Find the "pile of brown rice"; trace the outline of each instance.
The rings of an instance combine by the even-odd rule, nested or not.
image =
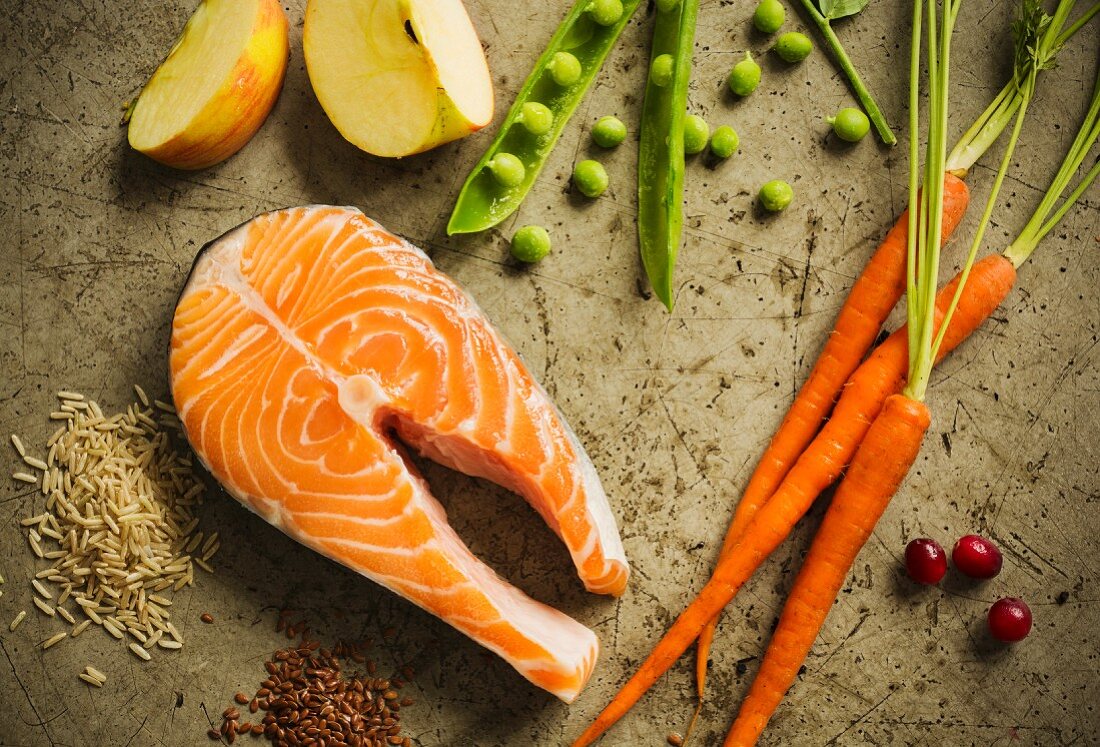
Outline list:
[[[94,622],[117,639],[132,638],[128,646],[137,657],[147,661],[153,648],[180,649],[184,639],[170,620],[171,594],[193,583],[195,565],[211,573],[210,560],[220,547],[216,532],[204,539],[192,510],[202,502],[204,486],[193,474],[190,458],[179,454],[173,447],[166,428],[180,429],[172,406],[158,400],[152,403],[140,387],[134,386],[139,400],[122,413],[105,416],[98,404],[73,391],[58,392],[60,406],[49,418],[64,423],[47,441],[44,460],[29,454],[21,439],[13,434],[11,441],[30,471],[14,472],[15,480],[39,486],[45,498],[45,511],[22,520],[32,552],[53,565],[38,572],[32,582],[36,595],[33,601],[44,615],[61,618],[72,627],[69,635],[76,637]],[[59,643],[63,634],[44,640],[43,648]]]

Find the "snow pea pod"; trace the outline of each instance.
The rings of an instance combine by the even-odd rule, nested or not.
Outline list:
[[[657,297],[671,310],[673,305],[672,290],[672,275],[680,244],[683,218],[684,136],[688,85],[699,0],[674,1],[658,2],[651,53],[651,62],[667,54],[673,59],[673,75],[667,85],[660,85],[651,75],[646,88],[640,129],[638,226],[641,256],[646,273]]]
[[[522,87],[492,143],[473,169],[462,188],[447,227],[448,235],[482,231],[500,223],[518,208],[534,182],[568,120],[585,94],[626,24],[642,0],[623,0],[621,13],[616,20],[607,24],[606,4],[596,0],[578,0],[556,31]],[[522,181],[514,186],[507,186],[494,177],[487,164],[496,156],[503,153],[512,154],[522,162],[524,173]],[[545,105],[554,117],[548,130],[541,127],[529,128],[524,124],[523,107],[532,101]],[[580,65],[580,76],[564,85],[555,79],[554,72],[560,72],[561,53],[572,55]]]

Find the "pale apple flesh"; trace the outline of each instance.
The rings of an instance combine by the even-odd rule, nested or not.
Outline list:
[[[182,169],[199,169],[221,162],[244,146],[259,129],[275,102],[284,78],[288,53],[287,19],[281,6],[274,0],[204,0],[189,20],[174,48],[146,84],[132,110],[127,137],[133,148],[165,164]]]
[[[460,0],[309,0],[305,17],[304,48],[309,79],[322,107],[344,138],[366,152],[385,157],[399,157],[421,152],[472,133],[491,122],[493,111],[493,91],[486,60],[474,28]]]

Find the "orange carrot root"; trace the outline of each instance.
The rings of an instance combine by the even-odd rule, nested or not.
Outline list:
[[[872,345],[887,317],[905,291],[908,214],[905,210],[888,233],[853,286],[839,314],[834,328],[812,370],[760,460],[738,504],[722,545],[721,555],[726,553],[743,531],[759,507],[771,497],[790,469],[820,429],[845,383],[857,368]],[[969,203],[969,191],[964,182],[950,174],[945,177],[943,199],[943,242],[947,240],[960,223]],[[703,629],[697,646],[696,681],[698,697],[702,699],[705,689],[708,654],[720,614]]]
[[[930,424],[930,413],[924,404],[899,394],[888,397],[879,416],[870,427],[834,497],[791,591],[760,668],[725,741],[725,747],[742,747],[754,745],[801,667],[857,555],[917,457],[923,437]]]

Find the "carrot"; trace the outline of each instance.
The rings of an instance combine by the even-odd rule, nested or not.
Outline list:
[[[888,315],[902,297],[906,283],[905,271],[909,212],[905,211],[888,233],[854,284],[838,316],[833,330],[814,366],[760,460],[746,487],[724,539],[720,555],[727,553],[760,506],[769,499],[795,462],[818,432],[845,383],[857,368],[872,345]],[[969,204],[969,190],[961,179],[949,174],[943,179],[944,243],[959,224]],[[696,674],[697,692],[701,703],[704,693],[709,651],[720,613],[703,628],[697,647]]]
[[[739,504],[723,544],[723,554],[747,524],[748,520],[762,502],[768,499],[794,461],[815,433],[840,387],[858,364],[893,305],[862,307],[862,299],[856,299],[859,284],[872,273],[870,264],[852,291],[838,319],[834,333],[757,467]],[[1051,67],[1060,50],[1100,9],[1100,2],[1094,5],[1072,25],[1065,29],[1074,0],[1060,0],[1052,17],[1048,16],[1040,4],[1022,5],[1020,17],[1013,28],[1015,40],[1014,67],[1011,80],[954,147],[944,166],[948,173],[964,178],[971,167],[1001,135],[1020,109],[1030,100],[1038,72]],[[891,253],[881,258],[899,284],[895,289],[894,304],[898,300],[905,285],[908,215],[907,211],[884,240],[884,244],[871,260],[871,264],[878,262],[891,239],[896,242]],[[952,200],[961,185],[945,178],[943,196],[942,235],[947,238],[954,230],[967,206],[968,193],[956,212]],[[710,646],[718,621],[717,617],[700,634],[696,666],[696,681],[699,700],[695,717],[702,705]],[[871,338],[844,340],[844,317],[851,312],[848,322],[862,321],[854,313],[861,309],[870,317],[865,329],[870,331]],[[845,375],[832,378],[832,392],[826,382],[828,355],[835,351],[847,352],[849,367]],[[814,404],[822,403],[819,419],[814,419]],[[844,342],[850,342],[851,348],[845,351]],[[796,413],[798,406],[807,412]]]
[[[919,444],[900,437],[880,450],[875,442],[897,401],[919,403],[925,393],[933,363],[939,361],[942,345],[955,346],[959,340],[952,315],[954,298],[943,313],[947,321],[937,334],[933,313],[922,318],[910,304],[909,322],[923,328],[917,355],[912,357],[904,396],[891,398],[863,442],[824,519],[782,613],[759,670],[725,742],[727,747],[754,744],[797,673],[825,620],[833,600],[861,548],[915,458]],[[1030,221],[1004,254],[986,258],[976,265],[971,265],[1011,157],[1035,84],[1035,69],[1020,84],[1020,103],[1014,127],[984,213],[955,292],[961,297],[980,294],[992,300],[1004,295],[983,281],[975,286],[967,282],[968,272],[985,275],[989,267],[1007,281],[1015,276],[1015,269],[1028,259],[1040,241],[1060,220],[1100,173],[1098,160],[1050,216],[1091,147],[1100,139],[1100,73],[1096,78],[1089,110],[1056,175]],[[911,294],[927,294],[935,280],[936,253],[920,245],[910,255]],[[903,452],[911,446],[912,454],[904,465],[892,459],[891,447]],[[935,307],[942,307],[945,291],[936,294]],[[883,471],[885,482],[876,484],[878,468]],[[943,167],[942,152],[936,167]]]
[[[648,658],[572,747],[582,747],[591,743],[622,717],[695,640],[707,622],[726,606],[746,580],[787,535],[817,497],[849,463],[889,395],[898,393],[904,384],[908,363],[908,330],[903,327],[888,337],[852,375],[829,421],[798,460],[771,499],[762,504],[727,554],[721,557],[710,580],[662,638]],[[1001,255],[991,255],[974,265],[945,334],[938,354],[941,359],[973,332],[1003,300],[1016,280],[1015,266]],[[936,306],[940,313],[950,305],[961,277],[956,277],[937,294]]]
[[[857,555],[917,457],[922,440],[930,424],[930,412],[923,402],[895,393],[887,399],[880,414],[869,429],[836,493],[787,600],[775,632],[752,686],[724,743],[726,747],[754,745],[775,709],[794,680]]]

